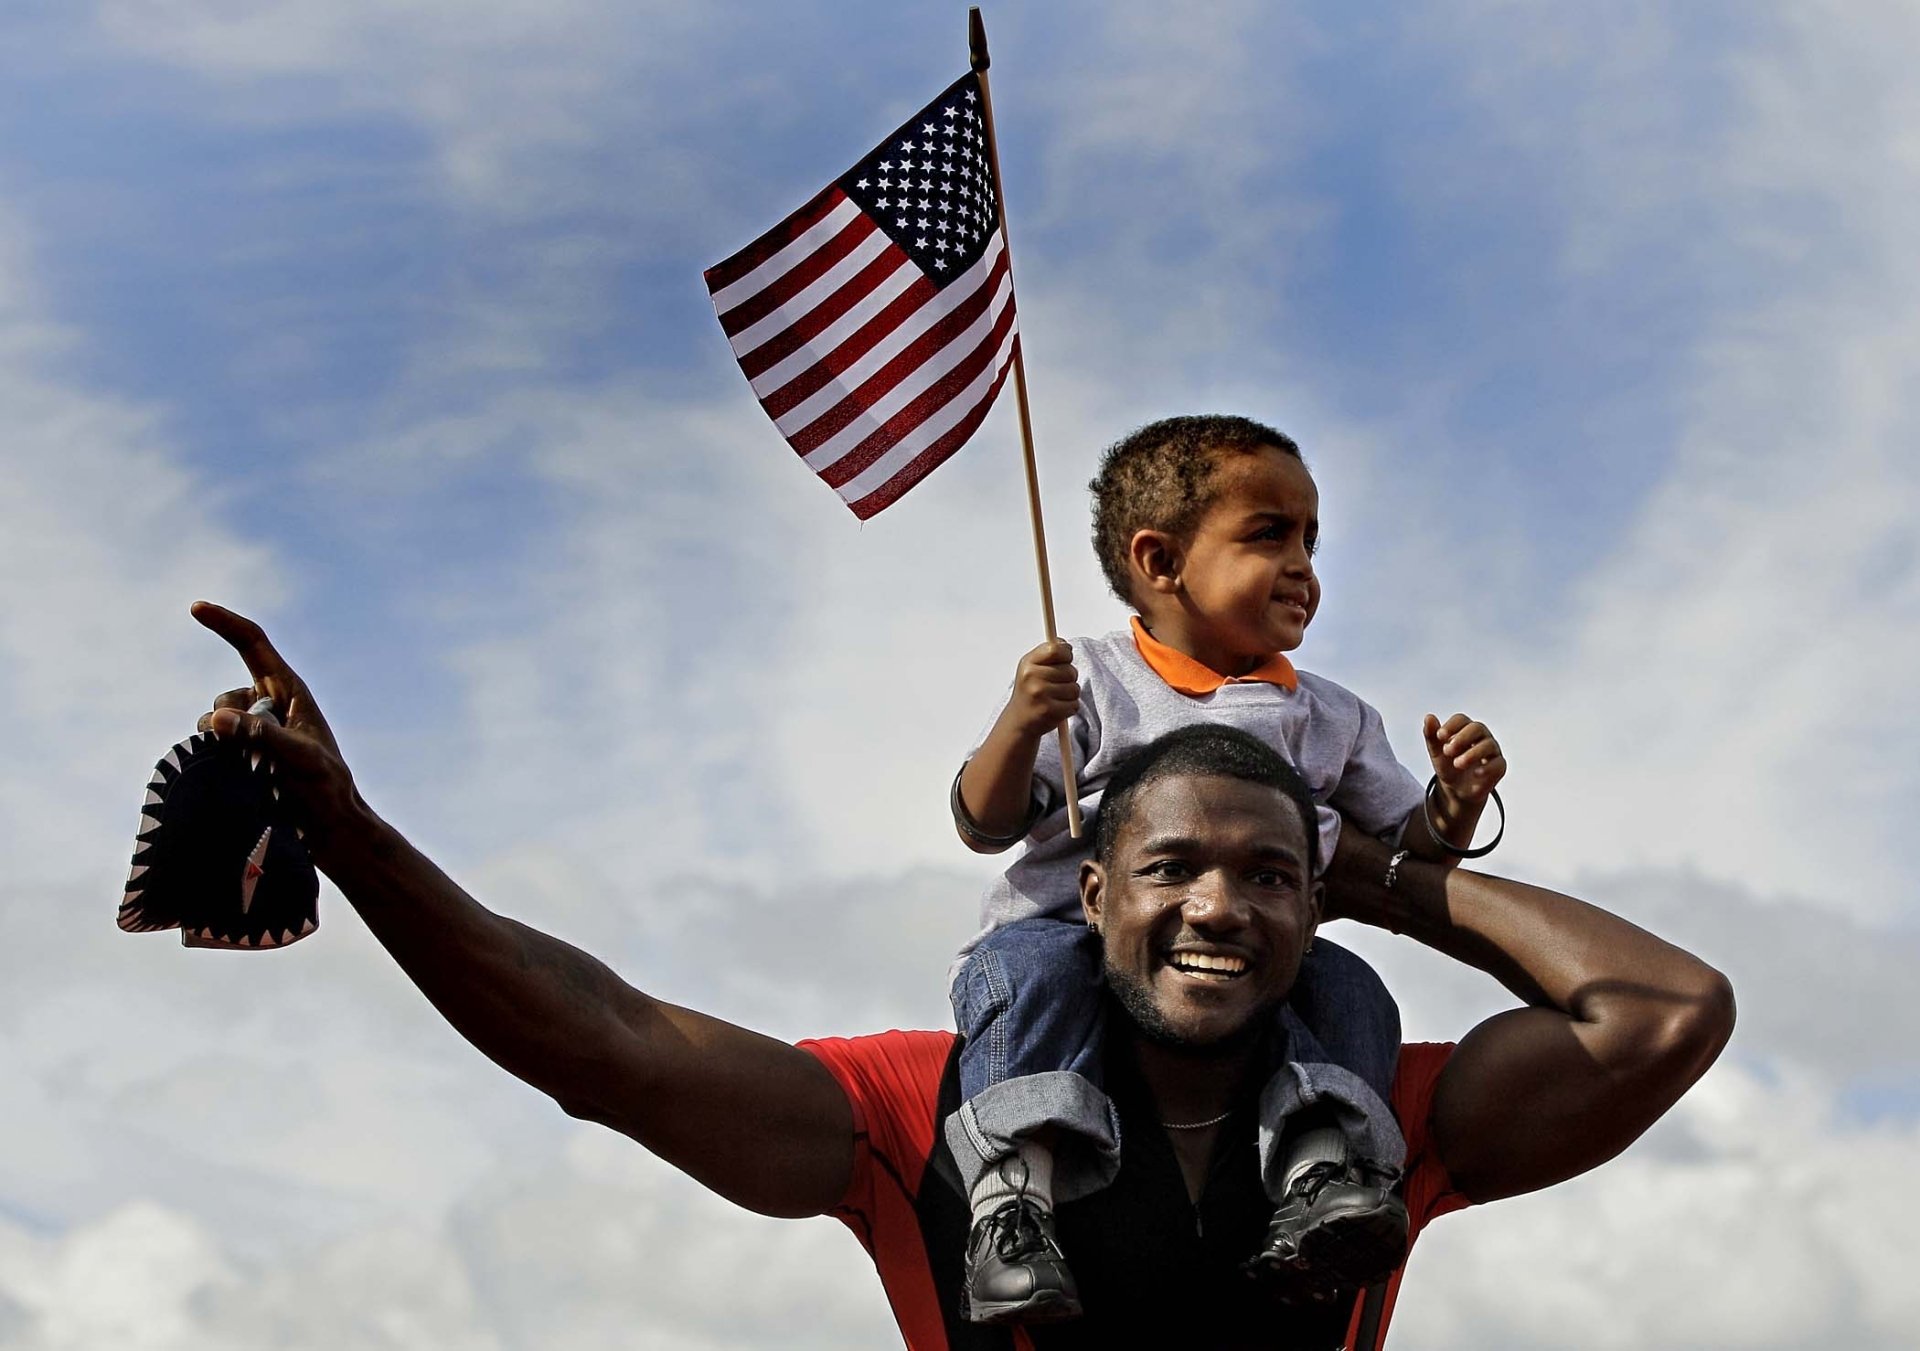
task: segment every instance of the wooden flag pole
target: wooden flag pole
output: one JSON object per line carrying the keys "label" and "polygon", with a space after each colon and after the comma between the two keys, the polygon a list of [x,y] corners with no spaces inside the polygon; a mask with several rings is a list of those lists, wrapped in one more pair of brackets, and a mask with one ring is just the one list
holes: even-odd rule
{"label": "wooden flag pole", "polygon": [[[1021,435],[1030,518],[1047,641],[1058,641],[1023,360],[1023,346],[1017,339],[1011,365]],[[989,57],[981,12],[976,5],[969,10],[970,65],[979,78],[982,98],[982,114],[996,195],[998,222],[1011,276],[1011,251],[1005,208],[1004,180],[1001,173],[988,78]],[[1083,833],[1072,740],[1066,723],[1057,728],[1070,835],[1077,840]]]}

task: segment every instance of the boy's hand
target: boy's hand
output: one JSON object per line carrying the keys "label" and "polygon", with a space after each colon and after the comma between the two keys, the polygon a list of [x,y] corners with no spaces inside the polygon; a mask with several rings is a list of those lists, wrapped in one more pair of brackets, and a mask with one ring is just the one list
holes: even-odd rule
{"label": "boy's hand", "polygon": [[1010,729],[1036,739],[1043,737],[1069,719],[1079,708],[1079,689],[1077,672],[1072,663],[1072,646],[1063,640],[1054,640],[1034,648],[1020,660],[1003,720]]}
{"label": "boy's hand", "polygon": [[1494,736],[1484,724],[1457,713],[1443,723],[1432,713],[1425,716],[1423,727],[1428,754],[1441,789],[1451,807],[1479,808],[1504,775],[1508,765]]}

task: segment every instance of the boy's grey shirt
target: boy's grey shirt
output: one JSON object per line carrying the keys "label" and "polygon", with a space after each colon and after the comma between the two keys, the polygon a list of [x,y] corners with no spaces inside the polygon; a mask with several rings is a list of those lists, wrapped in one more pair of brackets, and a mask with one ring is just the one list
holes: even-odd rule
{"label": "boy's grey shirt", "polygon": [[[1115,766],[1133,751],[1181,725],[1220,722],[1255,735],[1281,753],[1304,778],[1317,804],[1321,867],[1334,855],[1343,813],[1366,832],[1385,838],[1397,832],[1424,795],[1420,783],[1393,755],[1379,714],[1371,705],[1333,681],[1299,670],[1297,691],[1264,682],[1227,683],[1208,695],[1189,696],[1172,689],[1147,663],[1129,631],[1071,640],[1081,688],[1081,710],[1067,723],[1074,743],[1080,806],[1089,823]],[[1091,851],[1091,830],[1078,841],[1069,836],[1057,736],[1044,737],[1035,763],[1034,787],[1045,810],[1005,873],[991,884],[982,900],[982,929],[961,949],[954,970],[987,932],[1006,924],[1036,916],[1080,920],[1078,868]]]}

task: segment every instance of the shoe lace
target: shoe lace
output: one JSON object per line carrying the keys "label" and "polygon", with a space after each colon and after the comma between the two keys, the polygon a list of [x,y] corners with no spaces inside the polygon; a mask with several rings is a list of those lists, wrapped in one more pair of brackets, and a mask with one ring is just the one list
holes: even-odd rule
{"label": "shoe lace", "polygon": [[[1030,1171],[1025,1160],[1016,1155],[1000,1164],[1003,1179],[1013,1183],[1015,1190],[1013,1197],[996,1208],[986,1221],[989,1236],[1001,1260],[1016,1261],[1047,1251],[1050,1243],[1041,1223],[1042,1212],[1028,1194]],[[1017,1182],[1011,1174],[1014,1165],[1018,1168]]]}
{"label": "shoe lace", "polygon": [[1048,1238],[1040,1222],[1040,1213],[1036,1205],[1024,1196],[1024,1187],[1021,1194],[999,1206],[987,1219],[990,1237],[998,1257],[1011,1262],[1049,1249]]}
{"label": "shoe lace", "polygon": [[1307,1165],[1288,1187],[1288,1196],[1297,1198],[1311,1205],[1327,1185],[1336,1181],[1349,1180],[1386,1191],[1394,1188],[1400,1177],[1399,1170],[1363,1161],[1348,1165],[1333,1160],[1322,1160]]}
{"label": "shoe lace", "polygon": [[1330,1160],[1321,1160],[1307,1165],[1293,1180],[1286,1190],[1290,1198],[1296,1197],[1310,1205],[1328,1184],[1343,1179],[1347,1170],[1343,1163]]}

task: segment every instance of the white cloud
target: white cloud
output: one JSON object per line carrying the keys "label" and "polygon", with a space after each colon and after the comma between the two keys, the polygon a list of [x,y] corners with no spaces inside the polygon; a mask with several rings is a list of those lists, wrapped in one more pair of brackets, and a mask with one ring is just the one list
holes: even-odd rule
{"label": "white cloud", "polygon": [[[1920,44],[1912,23],[1889,17],[1868,44],[1853,23],[1764,23],[1725,56],[1727,101],[1697,139],[1682,122],[1665,123],[1666,146],[1639,132],[1600,134],[1613,121],[1632,128],[1644,109],[1586,71],[1583,22],[1558,67],[1578,96],[1548,101],[1549,116],[1518,98],[1531,83],[1493,80],[1477,86],[1489,124],[1542,131],[1571,203],[1567,268],[1581,270],[1681,221],[1704,232],[1677,256],[1716,265],[1720,279],[1694,320],[1699,336],[1675,363],[1676,437],[1661,477],[1543,630],[1503,627],[1497,597],[1527,583],[1490,565],[1470,526],[1405,505],[1407,558],[1425,558],[1417,647],[1368,677],[1397,731],[1441,703],[1486,715],[1512,752],[1515,826],[1508,849],[1529,866],[1683,865],[1882,920],[1911,908],[1896,845],[1916,797],[1920,724],[1903,692],[1920,665],[1920,586],[1912,512],[1920,487],[1910,454],[1920,272],[1907,241],[1920,231],[1920,203],[1893,167],[1909,159],[1920,103],[1902,72]],[[1692,70],[1651,41],[1628,47],[1657,107]],[[1636,153],[1667,162],[1684,151],[1686,201],[1674,209],[1679,174],[1656,172],[1660,202],[1643,201]],[[1498,65],[1467,33],[1467,68]],[[1573,221],[1612,244],[1572,243]]]}
{"label": "white cloud", "polygon": [[1699,1152],[1681,1161],[1638,1149],[1585,1178],[1537,1195],[1439,1220],[1415,1253],[1399,1312],[1404,1336],[1430,1347],[1799,1347],[1834,1344],[1891,1350],[1909,1345],[1920,1320],[1920,1297],[1899,1268],[1920,1241],[1920,1188],[1911,1161],[1920,1150],[1920,1130],[1911,1123],[1862,1128],[1833,1118],[1822,1086],[1790,1076],[1771,1082],[1724,1063],[1684,1100],[1666,1127],[1690,1134]]}
{"label": "white cloud", "polygon": [[219,690],[219,660],[185,619],[186,604],[203,591],[217,591],[265,608],[280,600],[282,586],[268,551],[240,539],[222,522],[223,490],[185,469],[157,411],[90,389],[66,372],[77,356],[78,337],[47,319],[33,282],[32,245],[20,223],[0,213],[0,408],[5,410],[8,446],[0,461],[0,725],[16,768],[0,778],[0,850],[8,860],[8,886],[25,887],[87,871],[107,912],[117,901],[139,805],[132,793],[182,727],[183,716]]}

